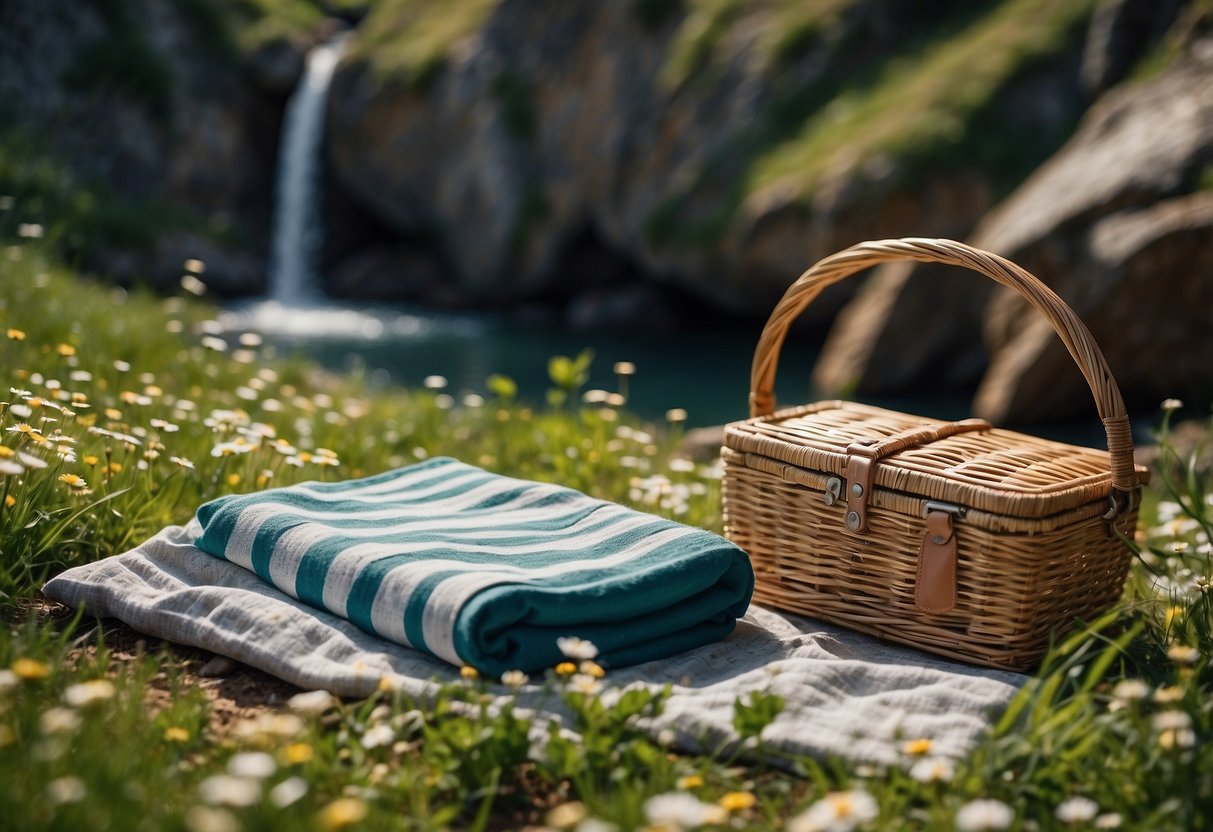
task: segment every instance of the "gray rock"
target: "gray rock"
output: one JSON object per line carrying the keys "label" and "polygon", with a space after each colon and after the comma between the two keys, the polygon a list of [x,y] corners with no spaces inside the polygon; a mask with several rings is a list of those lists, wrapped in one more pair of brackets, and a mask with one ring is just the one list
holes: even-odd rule
{"label": "gray rock", "polygon": [[668,333],[677,325],[677,315],[657,289],[651,285],[633,284],[619,287],[603,287],[588,289],[572,299],[566,312],[566,325],[575,332],[603,331],[643,331],[653,334]]}
{"label": "gray rock", "polygon": [[711,462],[717,459],[720,455],[724,440],[724,425],[695,428],[691,429],[686,432],[678,449],[677,455],[699,462]]}
{"label": "gray rock", "polygon": [[275,38],[261,45],[246,56],[244,60],[246,69],[259,88],[272,95],[287,96],[294,90],[304,70],[306,53],[311,44],[301,41],[296,41],[286,38]]}
{"label": "gray rock", "polygon": [[363,300],[408,301],[436,300],[443,292],[444,276],[433,256],[419,246],[406,244],[380,244],[369,246],[346,258],[331,271],[325,288],[328,294],[335,297]]}
{"label": "gray rock", "polygon": [[[1084,291],[1069,303],[1091,330],[1129,403],[1154,406],[1167,397],[1189,398],[1195,403],[1213,401],[1213,269],[1213,191],[1170,199],[1140,210],[1127,209],[1098,220],[1087,233]],[[975,411],[995,420],[1039,421],[1092,412],[1091,394],[1062,343],[1043,319],[1033,319],[1016,331],[994,357],[975,398]]]}
{"label": "gray rock", "polygon": [[1170,27],[1183,4],[1182,0],[1102,0],[1097,6],[1090,23],[1083,58],[1082,75],[1084,86],[1093,96],[1103,92],[1122,80],[1151,45],[1159,40]]}
{"label": "gray rock", "polygon": [[[1095,104],[1072,139],[981,222],[969,241],[1019,263],[1051,287],[1090,323],[1128,400],[1153,403],[1161,395],[1208,394],[1213,365],[1195,366],[1187,357],[1209,353],[1207,319],[1202,310],[1213,306],[1213,272],[1197,249],[1202,235],[1199,202],[1169,202],[1195,189],[1213,159],[1213,57],[1196,42],[1188,56],[1148,83],[1128,83],[1109,92]],[[963,270],[935,267],[887,267],[877,273],[867,291],[844,311],[829,337],[813,380],[826,391],[849,390],[868,394],[981,383],[975,412],[995,421],[1019,422],[1090,415],[1090,397],[1076,374],[1047,359],[1061,346],[1034,310],[1015,294]],[[1166,321],[1171,354],[1157,351],[1159,321]],[[1168,312],[1154,292],[1165,285],[1173,300]],[[1186,256],[1190,265],[1164,274],[1163,264],[1180,264]]]}
{"label": "gray rock", "polygon": [[203,677],[214,678],[229,676],[236,671],[238,666],[235,661],[227,657],[219,655],[214,655],[204,663],[198,671],[198,675]]}

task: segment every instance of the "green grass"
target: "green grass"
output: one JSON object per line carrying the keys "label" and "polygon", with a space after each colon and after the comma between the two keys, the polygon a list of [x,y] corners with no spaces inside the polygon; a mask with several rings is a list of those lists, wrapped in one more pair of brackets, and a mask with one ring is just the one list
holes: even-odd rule
{"label": "green grass", "polygon": [[[435,701],[416,702],[388,689],[365,701],[318,703],[316,716],[273,711],[224,731],[212,726],[206,697],[187,681],[179,654],[161,650],[118,656],[84,620],[57,624],[19,619],[20,603],[60,569],[119,552],[216,495],[309,479],[358,476],[445,452],[511,475],[554,481],[707,528],[720,529],[719,483],[713,469],[671,463],[677,427],[643,424],[618,408],[581,404],[577,361],[552,361],[557,407],[516,402],[511,384],[498,377],[472,398],[439,390],[370,392],[358,378],[333,378],[255,343],[225,345],[207,334],[213,309],[182,298],[161,298],[86,282],[56,264],[49,245],[26,242],[0,247],[0,369],[5,379],[0,427],[4,461],[27,469],[3,477],[0,505],[0,585],[11,621],[0,632],[0,814],[13,829],[269,830],[519,828],[529,823],[572,829],[585,816],[633,830],[651,822],[645,801],[676,790],[695,796],[705,828],[773,829],[842,789],[854,805],[877,812],[861,829],[951,829],[970,800],[992,798],[1010,808],[1013,829],[1072,829],[1054,814],[1067,799],[1085,797],[1127,829],[1198,829],[1213,825],[1213,712],[1211,558],[1213,495],[1209,475],[1170,450],[1167,421],[1162,422],[1163,451],[1125,598],[1111,613],[1053,648],[1043,667],[967,759],[928,765],[930,738],[899,748],[903,764],[884,768],[802,758],[783,771],[764,759],[761,732],[783,703],[762,695],[734,703],[735,726],[753,739],[751,757],[677,755],[638,728],[663,705],[663,696],[636,692],[607,706],[550,670],[544,683],[569,704],[582,739],[574,742],[514,711],[489,709],[482,698],[493,680],[470,679],[446,687]],[[247,455],[211,456],[243,428],[255,447]],[[294,446],[294,454],[276,451],[259,422]]]}
{"label": "green grass", "polygon": [[1180,11],[1177,19],[1166,35],[1140,58],[1130,73],[1130,81],[1134,83],[1143,83],[1158,77],[1173,65],[1187,52],[1194,34],[1208,29],[1213,20],[1213,0],[1192,0]]}
{"label": "green grass", "polygon": [[304,43],[311,40],[318,25],[325,20],[328,8],[340,8],[340,3],[326,3],[321,0],[172,0],[190,28],[194,38],[217,60],[230,61],[276,41],[301,39]]}
{"label": "green grass", "polygon": [[1053,3],[1049,0],[1009,0],[961,31],[905,60],[891,60],[872,84],[846,92],[806,123],[800,134],[757,161],[750,174],[750,188],[756,190],[778,181],[794,183],[799,191],[809,193],[823,175],[838,163],[841,152],[857,165],[882,153],[898,159],[961,144],[971,117],[989,105],[1003,86],[1027,65],[1056,52],[1090,13],[1092,2]]}
{"label": "green grass", "polygon": [[[958,7],[911,24],[889,52],[868,56],[862,53],[863,31],[841,25],[850,3],[801,4],[771,0],[749,4],[736,0],[702,0],[685,20],[673,43],[663,76],[668,85],[711,83],[713,66],[730,58],[719,46],[731,21],[744,12],[762,17],[755,47],[758,59],[772,79],[770,99],[758,121],[736,135],[688,188],[672,196],[648,218],[647,233],[652,242],[694,248],[718,242],[747,198],[777,184],[806,207],[827,173],[885,157],[908,188],[925,169],[946,170],[965,165],[987,172],[998,190],[1007,190],[1062,142],[1065,135],[1045,134],[1031,125],[1008,125],[998,109],[999,96],[1011,82],[1074,44],[1095,5],[1089,0],[1055,4],[1049,0],[1005,0]],[[781,69],[813,46],[829,50],[828,71],[806,82],[785,81]],[[708,194],[716,207],[702,209]]]}
{"label": "green grass", "polygon": [[368,63],[375,78],[381,82],[390,82],[409,87],[423,87],[432,80],[445,64],[453,46],[479,29],[496,5],[496,0],[445,0],[441,2],[426,0],[384,0],[374,5],[357,30],[349,51],[351,58],[364,60]]}
{"label": "green grass", "polygon": [[100,178],[84,176],[49,150],[45,136],[0,123],[0,196],[12,198],[14,209],[0,211],[0,243],[33,233],[39,235],[47,245],[72,258],[100,250],[127,249],[147,249],[164,231],[187,230],[210,236],[218,241],[238,241],[240,232],[222,227],[186,206],[172,204],[152,197],[136,197],[116,192],[110,183]]}
{"label": "green grass", "polygon": [[798,0],[690,0],[678,5],[651,3],[652,10],[644,12],[643,21],[663,21],[677,13],[684,15],[669,47],[669,53],[662,71],[662,82],[671,89],[694,80],[709,84],[713,65],[726,61],[731,57],[722,47],[732,25],[743,16],[761,17],[761,26],[756,45],[759,61],[765,72],[776,70],[823,40],[856,0],[826,0],[807,4]]}

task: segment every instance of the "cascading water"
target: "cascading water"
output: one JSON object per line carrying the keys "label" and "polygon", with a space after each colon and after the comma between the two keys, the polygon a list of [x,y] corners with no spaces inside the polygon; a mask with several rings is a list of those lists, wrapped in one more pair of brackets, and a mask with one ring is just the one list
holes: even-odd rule
{"label": "cascading water", "polygon": [[323,232],[320,210],[320,151],[324,125],[325,103],[336,66],[344,46],[344,37],[340,36],[312,49],[307,55],[305,72],[288,103],[285,115],[279,154],[271,256],[268,285],[270,299],[284,306],[307,305],[320,297],[316,284],[315,265]]}
{"label": "cascading water", "polygon": [[[232,303],[218,315],[219,330],[235,338],[250,331],[264,335],[267,345],[306,353],[332,369],[344,370],[354,366],[369,369],[372,381],[420,385],[425,375],[448,375],[453,393],[481,389],[489,372],[503,372],[516,379],[528,395],[541,396],[548,385],[547,360],[554,353],[574,354],[590,344],[599,352],[602,367],[609,368],[614,360],[638,360],[644,369],[644,383],[632,386],[633,407],[647,398],[656,403],[646,409],[656,417],[672,404],[693,409],[695,424],[719,424],[746,415],[730,407],[744,400],[744,388],[731,396],[720,396],[712,389],[692,384],[692,391],[710,390],[703,404],[670,391],[689,378],[684,367],[708,357],[721,374],[745,381],[752,342],[730,343],[714,333],[699,339],[683,334],[673,347],[666,342],[650,359],[632,341],[586,341],[578,334],[527,326],[507,328],[493,315],[462,315],[330,299],[320,291],[316,267],[323,233],[321,210],[321,156],[326,98],[344,45],[340,37],[314,48],[307,56],[305,73],[287,105],[279,151],[267,297],[257,300]],[[808,376],[807,366],[783,376]]]}
{"label": "cascading water", "polygon": [[326,99],[347,35],[341,35],[309,51],[303,76],[287,104],[280,143],[268,281],[266,297],[252,303],[235,303],[219,315],[220,329],[234,333],[252,330],[283,339],[325,339],[373,342],[386,338],[413,339],[428,337],[433,331],[480,332],[481,326],[460,321],[436,326],[430,317],[364,305],[331,302],[320,290],[316,267],[323,234],[321,207],[321,155]]}

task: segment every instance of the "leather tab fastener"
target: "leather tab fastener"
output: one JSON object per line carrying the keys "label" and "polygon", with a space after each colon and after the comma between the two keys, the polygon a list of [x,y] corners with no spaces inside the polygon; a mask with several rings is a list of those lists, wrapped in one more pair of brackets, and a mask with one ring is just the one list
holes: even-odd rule
{"label": "leather tab fastener", "polygon": [[927,527],[920,550],[915,591],[915,605],[923,611],[936,613],[950,611],[956,606],[956,576],[957,542],[950,512],[943,510],[928,510],[925,515]]}
{"label": "leather tab fastener", "polygon": [[[847,459],[844,472],[847,482],[844,498],[847,502],[848,510],[845,516],[845,527],[853,532],[865,532],[867,528],[867,511],[872,489],[875,466],[882,460],[910,448],[917,447],[960,433],[991,430],[991,424],[981,419],[967,419],[955,422],[933,423],[913,427],[895,434],[881,438],[863,439],[850,443],[845,450]],[[827,498],[827,505],[832,504],[833,500]]]}
{"label": "leather tab fastener", "polygon": [[845,472],[846,478],[845,495],[848,510],[845,519],[845,525],[848,530],[854,532],[863,532],[867,530],[867,509],[872,487],[872,477],[875,460],[871,456],[859,455],[848,449],[849,455]]}

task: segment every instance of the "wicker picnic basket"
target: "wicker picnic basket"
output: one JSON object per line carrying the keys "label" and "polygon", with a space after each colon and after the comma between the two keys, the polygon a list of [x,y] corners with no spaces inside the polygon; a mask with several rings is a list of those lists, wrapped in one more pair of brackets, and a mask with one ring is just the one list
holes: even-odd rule
{"label": "wicker picnic basket", "polygon": [[[1117,600],[1132,556],[1120,535],[1133,536],[1145,470],[1134,466],[1131,433],[1122,398],[1102,354],[1084,325],[1061,299],[1031,274],[1004,258],[949,240],[905,239],[861,243],[817,262],[790,287],[769,318],[756,350],[751,376],[750,419],[727,425],[723,444],[725,534],[750,554],[756,575],[755,602],[826,620],[944,656],[989,666],[1027,670],[1043,656],[1051,637],[1079,620],[1090,620]],[[1017,291],[1048,318],[1086,378],[1106,430],[1108,453],[994,428],[983,420],[941,421],[843,401],[828,401],[774,412],[773,386],[781,346],[791,323],[825,287],[878,263],[905,259],[965,266]]]}

